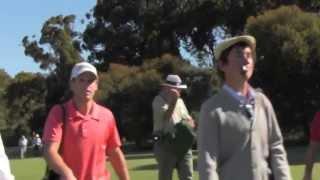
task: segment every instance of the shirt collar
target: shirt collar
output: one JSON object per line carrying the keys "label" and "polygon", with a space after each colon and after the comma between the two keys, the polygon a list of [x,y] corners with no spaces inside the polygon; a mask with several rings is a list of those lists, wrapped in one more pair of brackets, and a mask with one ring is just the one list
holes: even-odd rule
{"label": "shirt collar", "polygon": [[91,119],[99,121],[100,119],[99,120],[98,109],[100,109],[96,107],[99,106],[94,102],[93,102],[91,110],[88,115],[84,115],[79,112],[75,106],[75,105],[72,99],[66,103],[68,118],[75,119],[79,118],[84,119]]}
{"label": "shirt collar", "polygon": [[250,85],[249,89],[248,96],[244,96],[240,93],[242,92],[236,91],[228,85],[226,84],[224,84],[222,88],[234,98],[239,102],[241,103],[239,104],[252,104],[252,105],[254,104],[255,94],[254,90]]}

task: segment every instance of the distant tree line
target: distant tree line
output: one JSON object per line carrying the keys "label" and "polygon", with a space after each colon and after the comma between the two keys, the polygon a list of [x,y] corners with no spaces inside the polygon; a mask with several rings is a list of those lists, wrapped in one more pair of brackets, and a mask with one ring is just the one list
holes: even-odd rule
{"label": "distant tree line", "polygon": [[[48,19],[43,25],[40,37],[25,36],[22,41],[26,55],[31,57],[47,74],[35,74],[22,72],[13,77],[8,76],[4,70],[0,71],[0,98],[3,103],[0,106],[0,129],[6,137],[13,139],[22,133],[41,132],[48,111],[53,104],[61,102],[68,97],[68,82],[70,70],[73,64],[82,60],[84,54],[88,55],[85,60],[94,64],[100,72],[100,88],[96,98],[98,102],[110,108],[115,114],[121,135],[141,145],[152,130],[152,118],[151,101],[158,91],[161,83],[168,73],[178,73],[189,87],[182,95],[196,120],[202,102],[217,91],[221,84],[216,74],[213,50],[215,44],[223,38],[246,33],[252,34],[257,40],[257,55],[256,70],[252,85],[260,88],[271,98],[287,141],[301,142],[308,136],[308,125],[315,111],[319,109],[320,67],[320,21],[318,13],[320,5],[319,1],[280,1],[272,0],[266,1],[252,0],[246,1],[194,0],[140,0],[136,1],[114,0],[110,1],[99,0],[96,5],[87,15],[86,28],[82,33],[74,30],[75,15],[55,16]],[[190,58],[184,60],[181,48],[190,53]]]}

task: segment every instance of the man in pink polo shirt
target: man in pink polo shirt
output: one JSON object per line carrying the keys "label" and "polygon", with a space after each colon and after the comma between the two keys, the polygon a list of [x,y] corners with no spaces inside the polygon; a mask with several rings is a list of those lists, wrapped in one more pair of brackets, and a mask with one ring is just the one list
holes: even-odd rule
{"label": "man in pink polo shirt", "polygon": [[72,70],[70,80],[70,88],[73,93],[72,98],[63,105],[65,112],[60,105],[54,106],[50,111],[45,124],[43,139],[44,145],[44,157],[50,168],[60,175],[60,180],[110,180],[110,174],[106,167],[106,157],[107,155],[112,165],[120,180],[130,180],[129,175],[124,156],[120,148],[121,144],[114,117],[110,110],[95,103],[93,98],[98,88],[98,76],[96,68],[87,62],[76,63]]}

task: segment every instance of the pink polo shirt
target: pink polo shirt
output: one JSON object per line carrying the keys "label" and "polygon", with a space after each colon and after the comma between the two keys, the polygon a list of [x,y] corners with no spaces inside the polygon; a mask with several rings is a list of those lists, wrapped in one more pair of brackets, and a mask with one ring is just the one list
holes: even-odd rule
{"label": "pink polo shirt", "polygon": [[320,142],[320,112],[316,112],[316,113],[313,120],[311,124],[310,131],[310,140]]}
{"label": "pink polo shirt", "polygon": [[[61,153],[65,162],[72,170],[77,179],[78,180],[110,180],[110,174],[106,167],[106,155],[114,149],[120,146],[121,144],[114,117],[110,110],[95,103],[93,105],[92,111],[87,115],[82,115],[75,107],[71,99],[65,104],[66,110],[66,126]],[[45,142],[60,142],[62,137],[62,120],[61,122],[62,110],[58,104],[51,109],[46,121],[44,129],[43,140]]]}

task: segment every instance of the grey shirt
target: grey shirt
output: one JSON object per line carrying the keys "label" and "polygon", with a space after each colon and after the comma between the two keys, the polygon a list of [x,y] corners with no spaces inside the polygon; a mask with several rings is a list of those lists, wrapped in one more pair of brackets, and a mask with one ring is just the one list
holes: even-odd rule
{"label": "grey shirt", "polygon": [[[226,90],[222,89],[218,94],[212,97],[203,104],[201,108],[200,119],[198,133],[198,146],[199,154],[198,165],[200,180],[233,180],[237,179],[242,180],[267,180],[271,170],[276,180],[291,180],[291,176],[281,133],[273,108],[269,100],[261,92],[255,92],[254,107],[253,117],[247,116],[245,110],[238,100],[232,97]],[[268,165],[268,158],[270,158],[270,165]]]}

